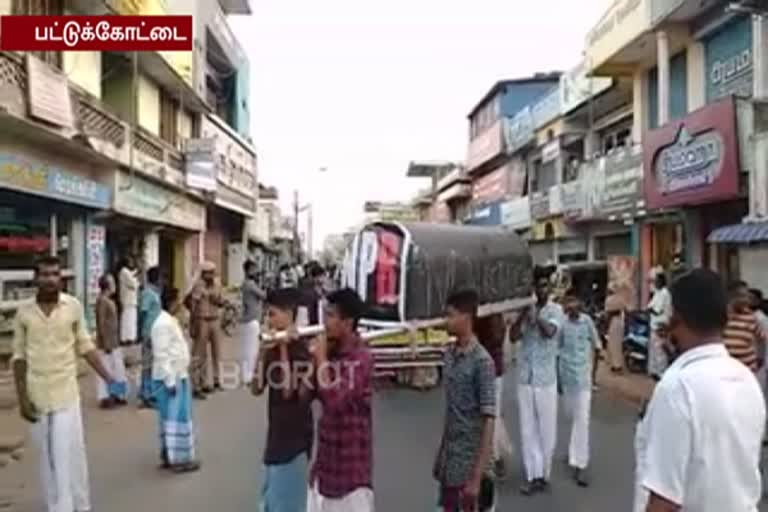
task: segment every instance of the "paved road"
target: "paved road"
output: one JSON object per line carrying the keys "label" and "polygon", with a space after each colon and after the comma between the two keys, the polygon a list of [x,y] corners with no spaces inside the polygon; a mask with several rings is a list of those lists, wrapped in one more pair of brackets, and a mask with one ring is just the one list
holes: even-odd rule
{"label": "paved road", "polygon": [[[261,482],[260,461],[264,440],[264,403],[243,391],[223,393],[197,407],[203,468],[199,474],[179,476],[161,474],[156,467],[155,417],[150,413],[125,410],[109,413],[90,411],[86,420],[95,512],[134,512],[138,510],[163,510],[191,512],[239,512],[256,511]],[[387,390],[378,392],[375,413],[376,468],[375,477],[377,507],[380,512],[433,512],[435,492],[430,476],[432,457],[437,444],[442,414],[442,391],[438,390],[426,393],[400,390]],[[631,449],[635,413],[631,406],[617,399],[601,395],[595,401],[593,422],[594,484],[588,491],[578,488],[567,479],[562,463],[556,463],[552,494],[530,498],[522,497],[516,492],[520,473],[516,467],[507,490],[502,491],[500,512],[534,510],[541,512],[568,510],[572,512],[629,511],[632,490],[633,460]],[[18,512],[39,512],[41,508],[34,465],[35,456],[31,453],[25,464],[27,486],[18,505]],[[514,382],[508,378],[505,405],[506,421],[514,439],[518,436],[515,402],[513,398]],[[561,429],[558,457],[563,458],[565,432]]]}

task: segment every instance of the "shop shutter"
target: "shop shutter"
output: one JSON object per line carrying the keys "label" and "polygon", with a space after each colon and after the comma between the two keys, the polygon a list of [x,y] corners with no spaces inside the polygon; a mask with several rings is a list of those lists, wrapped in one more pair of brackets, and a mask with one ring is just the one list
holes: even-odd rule
{"label": "shop shutter", "polygon": [[625,233],[621,234],[598,237],[595,240],[596,245],[595,250],[595,259],[600,260],[607,260],[609,256],[632,255],[632,242],[630,233]]}
{"label": "shop shutter", "polygon": [[534,264],[538,265],[542,265],[554,262],[554,247],[553,242],[549,241],[545,242],[529,242],[529,250],[533,259]]}

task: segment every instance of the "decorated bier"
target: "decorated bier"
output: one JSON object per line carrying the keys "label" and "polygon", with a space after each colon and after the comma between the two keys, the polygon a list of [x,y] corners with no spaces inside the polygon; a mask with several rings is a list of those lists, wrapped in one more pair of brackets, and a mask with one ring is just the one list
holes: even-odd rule
{"label": "decorated bier", "polygon": [[481,305],[480,316],[517,309],[530,302],[533,279],[533,264],[526,244],[514,231],[499,227],[482,227],[442,224],[381,222],[366,226],[356,235],[346,256],[344,265],[343,284],[357,291],[366,304],[366,319],[374,323],[410,323],[443,317],[446,300],[453,291],[472,288],[479,293]]}

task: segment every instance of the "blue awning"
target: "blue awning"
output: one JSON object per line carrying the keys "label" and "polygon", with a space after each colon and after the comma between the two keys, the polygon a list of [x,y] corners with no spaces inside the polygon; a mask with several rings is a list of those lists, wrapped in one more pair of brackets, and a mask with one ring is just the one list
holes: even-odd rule
{"label": "blue awning", "polygon": [[762,242],[768,242],[768,222],[759,222],[755,223],[744,223],[722,227],[715,230],[708,236],[708,242],[713,243],[725,243],[744,244]]}

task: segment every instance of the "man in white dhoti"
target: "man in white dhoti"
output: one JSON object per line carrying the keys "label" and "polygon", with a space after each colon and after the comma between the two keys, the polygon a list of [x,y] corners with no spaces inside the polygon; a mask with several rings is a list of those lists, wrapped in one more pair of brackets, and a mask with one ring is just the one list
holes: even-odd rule
{"label": "man in white dhoti", "polygon": [[562,324],[560,335],[559,368],[558,376],[564,404],[570,417],[571,429],[568,462],[574,473],[574,479],[579,486],[586,487],[590,484],[587,472],[590,456],[590,424],[592,385],[592,366],[594,353],[602,350],[602,344],[593,321],[589,316],[582,312],[582,304],[576,296],[568,295],[564,301],[565,318]]}
{"label": "man in white dhoti", "polygon": [[135,260],[132,256],[128,256],[125,261],[119,273],[119,291],[121,311],[120,330],[120,340],[121,344],[127,345],[135,343],[138,338],[138,305],[139,281],[136,268]]}
{"label": "man in white dhoti", "polygon": [[557,432],[557,385],[556,364],[558,349],[558,331],[561,325],[563,313],[560,306],[550,301],[550,284],[547,277],[539,277],[536,283],[536,303],[522,313],[512,326],[513,339],[522,339],[518,357],[518,396],[523,458],[527,480],[521,487],[521,493],[527,495],[548,490]]}
{"label": "man in white dhoti", "polygon": [[111,387],[115,382],[102,364],[102,360],[88,333],[81,304],[77,299],[61,291],[61,266],[58,258],[52,256],[40,259],[35,269],[38,292],[36,297],[19,307],[15,320],[12,358],[15,381],[22,417],[32,424],[32,437],[39,449],[42,483],[48,512],[85,512],[91,509],[77,374],[77,354],[82,355],[93,368]]}
{"label": "man in white dhoti", "polygon": [[257,281],[257,267],[254,261],[248,260],[243,264],[245,279],[241,287],[242,301],[242,314],[240,330],[241,344],[241,378],[245,386],[250,386],[256,366],[256,359],[259,352],[259,340],[261,329],[260,324],[262,317],[262,307],[266,294]]}

